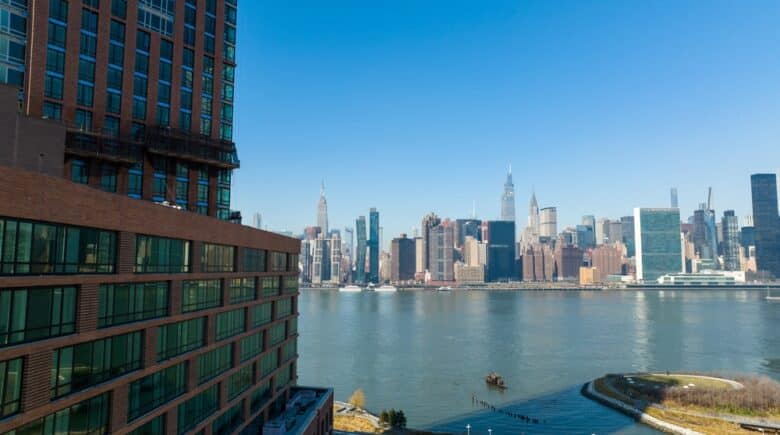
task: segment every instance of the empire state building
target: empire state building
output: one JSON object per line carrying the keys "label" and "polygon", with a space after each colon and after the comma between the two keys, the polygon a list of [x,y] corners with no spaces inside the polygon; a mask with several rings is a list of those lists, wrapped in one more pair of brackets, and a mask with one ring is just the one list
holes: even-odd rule
{"label": "empire state building", "polygon": [[324,181],[321,186],[321,192],[317,208],[317,226],[319,226],[323,235],[327,238],[328,230],[328,223],[327,202],[325,197],[324,188]]}

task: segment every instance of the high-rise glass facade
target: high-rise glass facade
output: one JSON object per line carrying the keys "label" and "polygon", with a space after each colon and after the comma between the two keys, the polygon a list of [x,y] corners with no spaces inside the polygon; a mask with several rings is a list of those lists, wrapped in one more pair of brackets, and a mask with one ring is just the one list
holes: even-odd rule
{"label": "high-rise glass facade", "polygon": [[357,250],[355,256],[355,282],[360,283],[366,283],[366,272],[365,268],[366,262],[366,251],[367,247],[366,232],[366,220],[365,216],[360,216],[356,221],[357,243]]}
{"label": "high-rise glass facade", "polygon": [[371,208],[369,215],[369,278],[369,282],[377,283],[379,279],[379,260],[380,240],[379,213],[375,208]]}
{"label": "high-rise glass facade", "polygon": [[498,281],[509,281],[515,279],[516,275],[514,270],[515,250],[515,221],[491,221],[487,222],[487,281],[495,282]]}
{"label": "high-rise glass facade", "polygon": [[775,174],[753,174],[751,178],[752,204],[755,240],[756,263],[758,270],[771,273],[776,277],[780,277],[780,218],[778,214],[777,182]]}
{"label": "high-rise glass facade", "polygon": [[636,243],[636,275],[637,281],[649,283],[654,283],[662,275],[682,272],[683,265],[679,210],[670,208],[635,208],[634,212]]}

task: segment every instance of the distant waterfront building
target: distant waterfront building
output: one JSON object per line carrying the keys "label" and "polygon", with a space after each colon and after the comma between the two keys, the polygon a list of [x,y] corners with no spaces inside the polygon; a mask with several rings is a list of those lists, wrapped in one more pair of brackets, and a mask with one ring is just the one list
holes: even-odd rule
{"label": "distant waterfront building", "polygon": [[306,283],[311,283],[312,278],[313,256],[313,242],[310,240],[301,240],[301,247],[300,256],[299,260],[301,264],[301,274],[300,278],[301,282]]}
{"label": "distant waterfront building", "polygon": [[379,278],[379,261],[380,239],[379,213],[375,208],[371,208],[369,215],[369,238],[368,242],[369,254],[369,282],[377,282]]}
{"label": "distant waterfront building", "polygon": [[726,210],[722,219],[723,243],[723,248],[724,268],[728,271],[736,271],[740,270],[740,261],[739,246],[740,232],[738,219],[735,215],[734,210]]}
{"label": "distant waterfront building", "polygon": [[607,242],[610,244],[618,242],[622,242],[623,231],[622,230],[622,223],[617,220],[610,220],[607,229]]}
{"label": "distant waterfront building", "polygon": [[740,245],[746,248],[755,246],[755,228],[752,226],[745,226],[741,228],[740,237]]}
{"label": "distant waterfront building", "polygon": [[404,281],[408,281],[414,279],[416,262],[416,248],[414,239],[407,238],[407,234],[401,234],[400,238],[393,239],[391,243],[391,257],[390,280],[395,282]]}
{"label": "distant waterfront building", "polygon": [[392,264],[391,253],[383,250],[380,254],[379,271],[379,278],[378,283],[385,283],[391,280],[392,274]]}
{"label": "distant waterfront building", "polygon": [[673,208],[679,208],[678,201],[678,192],[676,187],[672,187],[670,190],[670,196],[671,198],[670,203],[670,207]]}
{"label": "distant waterfront building", "polygon": [[775,174],[753,174],[751,178],[752,204],[755,241],[756,265],[759,271],[765,271],[773,274],[775,278],[780,278],[780,219],[778,211],[777,183]]}
{"label": "distant waterfront building", "polygon": [[608,232],[610,220],[606,218],[601,218],[596,221],[595,234],[596,246],[601,245],[607,242],[608,236]]}
{"label": "distant waterfront building", "polygon": [[694,217],[693,222],[694,226],[693,239],[694,245],[700,259],[710,260],[715,261],[718,255],[717,246],[717,230],[715,222],[715,214],[713,210],[707,209],[707,204],[701,204],[700,209],[694,211]]}
{"label": "distant waterfront building", "polygon": [[583,250],[597,246],[593,227],[589,225],[582,224],[576,226],[577,242],[578,247]]}
{"label": "distant waterfront building", "polygon": [[421,228],[421,233],[423,256],[423,272],[430,269],[430,244],[431,246],[430,233],[431,229],[437,226],[441,223],[441,219],[434,213],[430,213],[423,217]]}
{"label": "distant waterfront building", "polygon": [[522,265],[523,281],[536,282],[552,281],[554,277],[555,263],[554,255],[548,244],[537,244],[526,247],[523,253],[522,260]]}
{"label": "distant waterfront building", "polygon": [[556,238],[558,233],[557,230],[557,207],[545,207],[540,210],[540,227],[539,234],[541,238],[545,238],[549,240]]}
{"label": "distant waterfront building", "polygon": [[460,248],[463,246],[465,238],[469,236],[476,238],[477,240],[481,240],[481,220],[475,219],[457,219],[455,222],[455,243],[456,248]]}
{"label": "distant waterfront building", "polygon": [[471,236],[467,236],[464,242],[463,249],[463,261],[468,266],[484,266],[488,263],[486,257],[487,249],[486,251],[487,244],[479,241],[475,238]]}
{"label": "distant waterfront building", "polygon": [[591,215],[583,215],[581,220],[581,224],[584,225],[589,226],[593,229],[595,230],[595,225],[596,223],[595,216]]}
{"label": "distant waterfront building", "polygon": [[529,203],[528,222],[526,227],[523,232],[522,238],[523,246],[526,247],[538,243],[540,235],[540,218],[539,213],[540,213],[535,193],[533,193]]}
{"label": "distant waterfront building", "polygon": [[259,212],[255,212],[253,215],[253,221],[252,226],[257,229],[262,229],[262,216]]}
{"label": "distant waterfront building", "polygon": [[317,226],[320,227],[322,233],[326,235],[328,234],[328,219],[327,202],[325,196],[324,185],[324,181],[321,185],[321,190],[317,208]]}
{"label": "distant waterfront building", "polygon": [[640,282],[654,282],[663,274],[683,272],[683,260],[679,210],[668,208],[635,208],[634,213],[636,244],[636,279]]}
{"label": "distant waterfront building", "polygon": [[331,272],[330,249],[331,240],[325,238],[322,234],[314,242],[314,249],[312,272],[312,284],[321,284],[330,282],[331,278]]}
{"label": "distant waterfront building", "polygon": [[430,265],[429,269],[430,275],[432,281],[454,281],[454,262],[453,258],[454,250],[454,226],[451,221],[446,220],[429,230],[429,257]]}
{"label": "distant waterfront building", "polygon": [[583,255],[581,250],[575,246],[560,246],[555,250],[556,272],[556,276],[558,280],[578,280],[579,270],[582,264]]}
{"label": "distant waterfront building", "polygon": [[[606,282],[608,275],[619,275],[622,271],[622,250],[616,246],[612,245],[603,245],[598,247],[597,247],[590,252],[591,264],[597,271],[596,275],[594,278],[596,282]],[[679,234],[678,236],[678,245],[679,243]]]}
{"label": "distant waterfront building", "polygon": [[420,280],[424,278],[425,270],[424,263],[425,255],[423,242],[421,237],[414,237],[415,249],[415,279]]}
{"label": "distant waterfront building", "polygon": [[620,219],[621,224],[622,236],[622,242],[626,247],[626,256],[630,258],[635,256],[635,247],[634,224],[634,216],[625,216]]}
{"label": "distant waterfront building", "polygon": [[314,240],[318,238],[318,237],[322,232],[320,227],[318,226],[310,226],[305,228],[304,229],[304,240]]}
{"label": "distant waterfront building", "polygon": [[512,221],[489,221],[486,223],[487,231],[487,274],[486,281],[492,282],[503,281],[511,281],[516,279],[514,271],[515,249],[515,223]]}
{"label": "distant waterfront building", "polygon": [[355,256],[355,271],[354,282],[362,284],[366,282],[366,256],[367,248],[366,225],[366,220],[365,216],[359,216],[356,221],[357,245]]}
{"label": "distant waterfront building", "polygon": [[483,284],[485,281],[485,269],[483,265],[473,266],[467,265],[461,262],[457,262],[454,266],[455,281],[461,284]]}
{"label": "distant waterfront building", "polygon": [[504,186],[504,192],[502,196],[501,207],[501,220],[515,222],[515,206],[514,187],[512,177],[511,166],[510,166]]}

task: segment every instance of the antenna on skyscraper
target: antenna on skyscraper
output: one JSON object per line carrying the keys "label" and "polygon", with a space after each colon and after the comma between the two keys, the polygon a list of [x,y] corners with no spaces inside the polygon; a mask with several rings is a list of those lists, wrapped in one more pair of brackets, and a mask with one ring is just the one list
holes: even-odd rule
{"label": "antenna on skyscraper", "polygon": [[[471,218],[473,219],[477,218],[476,217],[475,200],[473,200],[472,209]],[[511,172],[511,169],[510,170]]]}

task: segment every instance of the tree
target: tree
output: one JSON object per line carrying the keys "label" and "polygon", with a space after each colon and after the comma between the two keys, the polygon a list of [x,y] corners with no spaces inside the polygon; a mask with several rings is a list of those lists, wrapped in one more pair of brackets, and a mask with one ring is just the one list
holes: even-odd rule
{"label": "tree", "polygon": [[348,401],[352,405],[358,408],[363,409],[365,406],[365,395],[362,389],[359,388],[353,392]]}
{"label": "tree", "polygon": [[389,418],[389,414],[387,410],[382,410],[379,417],[380,418],[380,422],[384,423],[389,424],[390,420]]}

